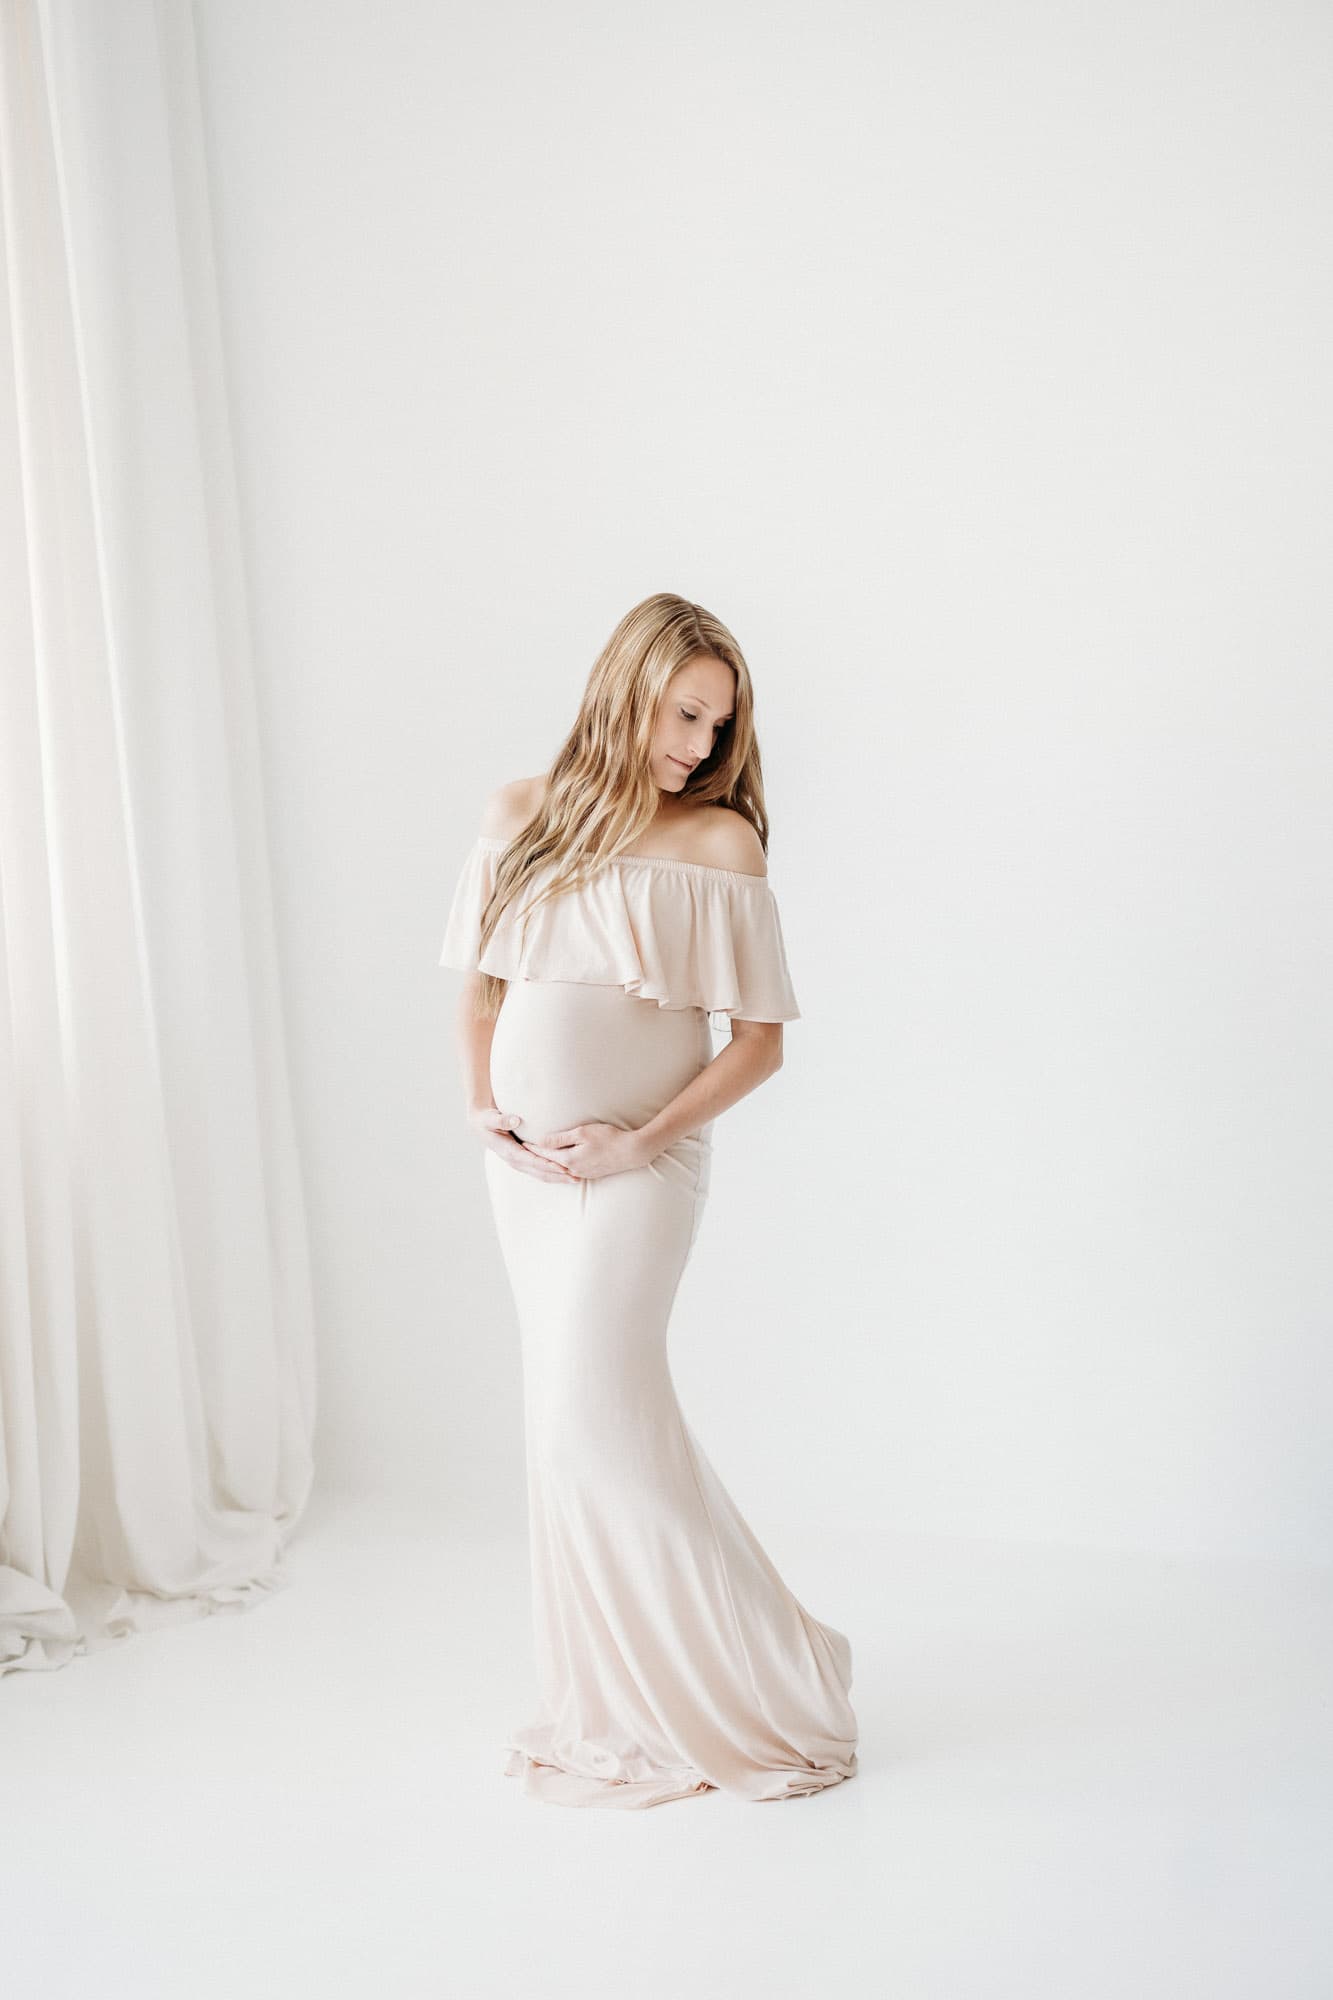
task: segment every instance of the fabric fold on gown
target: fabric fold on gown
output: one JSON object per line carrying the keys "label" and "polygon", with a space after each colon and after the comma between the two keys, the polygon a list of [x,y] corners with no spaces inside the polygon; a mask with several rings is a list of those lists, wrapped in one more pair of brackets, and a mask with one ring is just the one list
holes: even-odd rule
{"label": "fabric fold on gown", "polygon": [[[538,1695],[534,1713],[507,1735],[502,1769],[536,1799],[569,1806],[646,1807],[715,1790],[753,1802],[809,1795],[856,1775],[851,1642],[796,1599],[735,1504],[682,1412],[667,1358],[671,1310],[708,1203],[713,1122],[681,1136],[646,1166],[592,1181],[553,1185],[517,1171],[488,1147],[482,1156],[489,1201],[514,1301],[522,1345],[532,1624]],[[713,1058],[709,1018],[798,1019],[775,899],[766,878],[648,855],[607,863],[593,880],[537,909],[527,927],[508,912],[479,963],[510,982],[494,1028],[490,1061],[493,1096],[526,1140],[595,1119],[634,1129],[646,1122]],[[478,837],[454,890],[441,963],[475,968],[481,915],[503,842]]]}

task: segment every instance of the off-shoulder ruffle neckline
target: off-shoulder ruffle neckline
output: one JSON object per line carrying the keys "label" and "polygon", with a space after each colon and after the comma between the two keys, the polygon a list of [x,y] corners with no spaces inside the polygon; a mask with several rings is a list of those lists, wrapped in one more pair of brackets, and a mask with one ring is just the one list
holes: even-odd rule
{"label": "off-shoulder ruffle neckline", "polygon": [[[679,857],[622,853],[610,857],[606,865],[641,864],[693,873],[722,876],[731,880],[768,886],[768,874],[759,875],[749,871],[728,869]],[[478,845],[499,851],[510,845],[505,838],[477,835]]]}
{"label": "off-shoulder ruffle neckline", "polygon": [[557,981],[622,986],[627,994],[673,1009],[696,1007],[714,1016],[776,1021],[800,1018],[786,960],[777,904],[767,876],[666,855],[619,854],[589,872],[577,891],[552,898],[540,892],[550,876],[550,863],[537,868],[521,895],[505,907],[483,950],[478,937],[504,838],[477,833],[455,889],[440,962],[521,982]]}

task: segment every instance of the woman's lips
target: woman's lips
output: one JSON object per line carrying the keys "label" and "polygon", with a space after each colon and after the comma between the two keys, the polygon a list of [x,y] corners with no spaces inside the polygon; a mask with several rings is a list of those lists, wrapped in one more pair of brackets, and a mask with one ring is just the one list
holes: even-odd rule
{"label": "woman's lips", "polygon": [[688,771],[692,770],[693,766],[687,765],[680,760],[673,757],[668,752],[669,760],[683,770]]}

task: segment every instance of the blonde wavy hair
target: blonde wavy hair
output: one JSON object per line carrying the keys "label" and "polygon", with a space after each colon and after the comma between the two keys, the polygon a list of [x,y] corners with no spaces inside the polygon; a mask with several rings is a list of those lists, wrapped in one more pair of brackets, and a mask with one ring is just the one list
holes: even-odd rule
{"label": "blonde wavy hair", "polygon": [[[700,605],[664,591],[645,598],[620,620],[593,664],[571,730],[545,775],[542,799],[534,815],[497,856],[494,888],[481,917],[479,950],[483,950],[508,904],[523,893],[537,871],[554,866],[552,879],[528,907],[582,884],[650,825],[661,805],[649,758],[660,705],[676,672],[699,654],[714,657],[733,669],[736,683],[732,718],[721,729],[711,752],[691,773],[678,796],[699,804],[720,804],[737,811],[753,825],[767,854],[768,828],[749,668],[727,626]],[[507,983],[497,975],[480,975],[475,1012],[483,1018],[497,1016]]]}

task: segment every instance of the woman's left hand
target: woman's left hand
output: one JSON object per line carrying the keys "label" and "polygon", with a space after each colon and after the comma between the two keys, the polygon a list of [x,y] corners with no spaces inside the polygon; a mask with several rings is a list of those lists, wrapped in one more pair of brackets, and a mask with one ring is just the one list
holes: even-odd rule
{"label": "woman's left hand", "polygon": [[638,1130],[621,1128],[605,1122],[587,1122],[542,1135],[540,1139],[526,1141],[528,1150],[564,1166],[575,1179],[592,1180],[647,1165],[651,1156]]}

